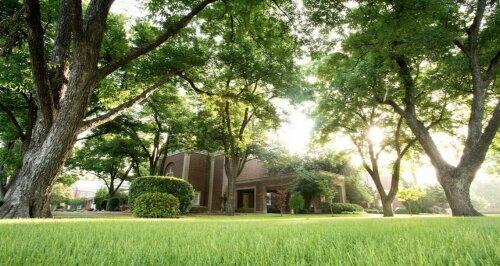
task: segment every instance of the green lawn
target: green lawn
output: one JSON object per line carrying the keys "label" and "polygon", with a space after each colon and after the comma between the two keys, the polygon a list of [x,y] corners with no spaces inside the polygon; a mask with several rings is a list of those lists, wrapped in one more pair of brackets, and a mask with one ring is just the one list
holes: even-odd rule
{"label": "green lawn", "polygon": [[216,265],[225,264],[268,265],[311,264],[412,265],[434,264],[473,265],[500,265],[500,217],[461,218],[441,217],[409,217],[384,219],[372,216],[354,217],[331,217],[323,215],[296,216],[262,215],[249,215],[236,217],[206,216],[166,220],[148,220],[122,217],[118,218],[87,219],[13,220],[0,221],[0,265],[11,265],[44,264],[48,265],[87,264],[112,265],[135,264]]}

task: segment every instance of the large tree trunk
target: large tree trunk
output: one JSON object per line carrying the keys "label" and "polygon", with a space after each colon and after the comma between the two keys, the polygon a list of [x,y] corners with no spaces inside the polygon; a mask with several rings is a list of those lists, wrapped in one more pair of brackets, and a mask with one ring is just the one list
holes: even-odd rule
{"label": "large tree trunk", "polygon": [[384,217],[393,217],[394,215],[392,205],[394,199],[384,199],[386,200],[382,200],[383,214]]}
{"label": "large tree trunk", "polygon": [[0,208],[0,217],[5,218],[50,217],[50,208],[48,200],[51,193],[53,183],[63,165],[68,153],[72,149],[74,137],[66,136],[68,141],[59,141],[52,138],[48,138],[43,145],[30,148],[23,158],[23,163],[20,171],[17,176],[10,185],[8,190],[4,198],[4,203]]}
{"label": "large tree trunk", "polygon": [[445,192],[446,197],[450,206],[453,216],[483,216],[474,207],[471,202],[470,195],[470,190],[471,182],[467,180],[472,180],[472,178],[462,178],[444,177],[441,184]]}
{"label": "large tree trunk", "polygon": [[4,199],[4,203],[0,208],[0,218],[19,218],[50,217],[50,207],[48,202],[54,181],[63,165],[75,142],[78,131],[84,116],[88,98],[87,96],[93,86],[92,77],[85,69],[83,65],[74,65],[70,80],[68,92],[55,120],[49,128],[43,121],[42,116],[38,114],[38,120],[35,126],[33,137],[27,150],[23,157],[21,169],[10,185]]}
{"label": "large tree trunk", "polygon": [[[193,8],[190,12],[157,36],[154,40],[98,69],[99,52],[109,10],[114,0],[90,1],[87,7],[86,14],[82,17],[82,5],[76,1],[66,1],[73,4],[70,12],[61,10],[61,21],[66,21],[66,16],[72,17],[71,23],[59,22],[59,26],[71,27],[71,35],[65,34],[66,38],[72,36],[74,48],[68,82],[56,82],[50,83],[48,67],[45,57],[45,31],[42,25],[40,7],[40,2],[35,0],[25,0],[25,15],[28,28],[28,40],[32,72],[38,109],[37,118],[31,140],[23,156],[21,169],[12,181],[4,198],[4,203],[0,208],[0,218],[48,217],[50,209],[48,203],[53,183],[73,147],[79,132],[94,128],[113,119],[134,104],[140,102],[148,97],[170,79],[173,74],[169,73],[139,95],[95,118],[84,121],[88,100],[92,90],[103,78],[133,60],[155,49],[187,26],[190,20],[215,0],[205,0]],[[55,51],[64,51],[68,46],[66,42],[56,41]],[[52,94],[53,88],[57,93],[55,99]],[[62,66],[59,70],[64,70],[65,64],[58,64]],[[67,85],[66,90],[59,88]],[[58,35],[63,32],[58,28]]]}

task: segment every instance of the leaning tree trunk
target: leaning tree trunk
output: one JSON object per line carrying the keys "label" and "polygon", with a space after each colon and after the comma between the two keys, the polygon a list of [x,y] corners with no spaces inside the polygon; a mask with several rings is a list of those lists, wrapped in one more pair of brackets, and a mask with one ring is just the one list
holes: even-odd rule
{"label": "leaning tree trunk", "polygon": [[52,190],[52,186],[69,153],[71,152],[85,114],[89,92],[93,86],[93,76],[88,71],[84,71],[85,66],[74,64],[65,99],[52,125],[48,128],[39,114],[30,145],[23,156],[21,169],[10,185],[4,199],[4,203],[0,208],[0,218],[21,218],[50,217],[50,205],[48,200]]}
{"label": "leaning tree trunk", "polygon": [[470,196],[470,190],[471,182],[467,180],[473,180],[470,178],[443,177],[441,184],[445,192],[446,197],[450,206],[453,216],[482,216],[482,214],[477,211],[472,204]]}

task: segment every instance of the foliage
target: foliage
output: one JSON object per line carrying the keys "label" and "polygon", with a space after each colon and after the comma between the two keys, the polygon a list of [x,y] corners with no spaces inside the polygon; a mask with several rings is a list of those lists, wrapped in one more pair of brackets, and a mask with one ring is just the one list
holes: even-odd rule
{"label": "foliage", "polygon": [[[500,217],[489,216],[479,219],[467,218],[455,219],[448,217],[406,217],[385,220],[363,217],[331,217],[323,215],[284,215],[241,215],[236,217],[212,216],[198,216],[181,219],[150,220],[125,218],[121,216],[102,219],[62,219],[27,221],[0,221],[0,251],[0,260],[7,265],[101,265],[128,265],[132,264],[149,265],[157,264],[172,265],[229,265],[296,265],[298,259],[309,265],[337,265],[341,260],[356,265],[446,265],[450,264],[467,265],[498,265],[497,246],[491,241],[500,238]],[[96,246],[100,251],[91,256],[86,252],[80,252],[82,247]],[[353,255],[353,247],[359,248],[360,252]],[[192,248],[196,242],[196,251],[186,252]],[[73,254],[70,256],[58,256],[54,254]],[[37,241],[25,241],[29,239],[37,239]]]}
{"label": "foliage", "polygon": [[208,207],[204,206],[192,206],[189,210],[190,213],[208,213],[209,211]]}
{"label": "foliage", "polygon": [[477,209],[480,210],[485,210],[489,208],[490,207],[490,203],[483,197],[482,196],[472,195],[471,198],[472,205]]}
{"label": "foliage", "polygon": [[60,183],[55,183],[53,187],[52,193],[50,199],[50,204],[54,205],[58,205],[62,203],[67,203],[73,198],[73,194],[71,190],[67,185]]}
{"label": "foliage", "polygon": [[261,148],[258,152],[258,157],[264,164],[270,173],[274,175],[293,175],[303,171],[324,171],[347,176],[354,174],[356,171],[350,163],[350,158],[348,154],[343,152],[322,153],[315,156],[310,156],[300,157],[297,155],[292,155],[283,147],[277,146],[279,147]]}
{"label": "foliage", "polygon": [[357,213],[362,212],[365,210],[360,205],[349,203],[334,203],[330,204],[326,203],[323,207],[323,212],[335,214],[342,214]]}
{"label": "foliage", "polygon": [[274,193],[272,198],[276,205],[280,211],[281,216],[282,215],[285,213],[287,205],[288,195],[288,191],[287,191],[283,189],[279,189]]}
{"label": "foliage", "polygon": [[353,203],[360,205],[364,207],[368,207],[372,203],[373,203],[375,199],[371,193],[370,188],[366,185],[360,180],[359,176],[353,175],[351,176],[347,176],[345,179],[346,198],[348,202]]}
{"label": "foliage", "polygon": [[147,192],[143,193],[136,198],[134,203],[134,207],[132,211],[134,216],[138,217],[147,218],[170,218],[175,217],[179,215],[179,200],[174,196],[170,194],[158,192]]}
{"label": "foliage", "polygon": [[73,207],[74,208],[79,207],[77,206],[81,206],[85,203],[85,199],[83,198],[72,198],[67,201],[67,204]]}
{"label": "foliage", "polygon": [[106,208],[107,200],[109,197],[109,196],[107,188],[101,187],[103,188],[98,189],[94,197],[94,202],[96,210],[105,210]]}
{"label": "foliage", "polygon": [[[126,196],[118,192],[125,181],[129,181],[135,178],[137,174],[138,164],[137,160],[141,155],[141,146],[134,140],[122,134],[105,134],[94,136],[88,136],[83,146],[77,148],[73,155],[67,162],[67,166],[75,171],[78,171],[94,175],[103,181],[107,189],[105,202],[98,198],[96,205],[96,209],[102,209],[104,203],[106,211],[115,211],[119,210],[119,206],[126,204]],[[135,168],[135,176],[133,173],[133,168]]]}
{"label": "foliage", "polygon": [[158,192],[171,194],[176,197],[179,201],[179,209],[181,213],[188,213],[190,205],[194,197],[194,190],[191,184],[181,179],[173,177],[158,177],[152,176],[150,177],[141,177],[133,180],[130,186],[129,193],[129,204],[133,210],[135,207],[135,200],[142,194],[148,192]]}
{"label": "foliage", "polygon": [[338,193],[337,189],[334,184],[334,181],[340,177],[332,173],[319,171],[320,172],[310,171],[300,171],[298,175],[292,186],[293,191],[302,195],[305,201],[305,205],[306,209],[310,206],[312,201],[316,198],[323,196],[330,202],[334,201],[335,197]]}
{"label": "foliage", "polygon": [[304,209],[304,203],[305,203],[304,199],[301,194],[296,193],[292,193],[289,200],[289,206],[294,212],[296,214],[300,213],[301,210]]}
{"label": "foliage", "polygon": [[253,213],[255,212],[254,209],[255,208],[244,207],[236,209],[236,212],[241,213]]}
{"label": "foliage", "polygon": [[405,202],[411,202],[416,201],[425,196],[426,194],[426,192],[414,187],[407,187],[409,188],[404,188],[399,190],[397,196],[400,201]]}
{"label": "foliage", "polygon": [[[467,190],[476,173],[470,169],[479,169],[498,128],[498,111],[500,106],[497,95],[498,86],[495,82],[498,76],[499,48],[498,20],[500,12],[498,1],[443,1],[424,0],[420,1],[331,1],[327,3],[305,0],[308,15],[315,25],[320,25],[324,33],[338,34],[338,38],[323,38],[322,49],[314,55],[321,63],[317,70],[319,87],[319,116],[323,119],[317,124],[327,133],[343,127],[360,144],[369,126],[359,130],[356,122],[376,120],[377,124],[385,124],[390,120],[394,121],[400,117],[405,120],[403,129],[406,141],[416,138],[422,149],[428,155],[440,176],[441,184],[451,191],[450,187],[460,185]],[[456,137],[464,145],[459,165],[453,166],[447,162],[446,157],[432,135],[434,131],[440,131]],[[453,200],[462,196],[449,191],[448,196],[454,215],[479,215],[469,204],[470,199]],[[455,172],[465,172],[459,177],[449,175]],[[377,185],[380,195],[384,198],[382,186]],[[375,109],[375,115],[365,115]],[[466,134],[461,128],[467,126]]]}
{"label": "foliage", "polygon": [[[498,176],[490,179],[483,180],[479,179],[474,182],[471,187],[471,191],[472,197],[479,195],[487,201],[492,208],[500,208],[500,193],[498,193],[498,189],[500,186],[500,179]],[[495,162],[500,165],[500,161]],[[500,150],[498,153],[500,157]]]}
{"label": "foliage", "polygon": [[420,213],[446,213],[446,209],[450,207],[449,206],[443,189],[439,186],[434,186],[430,187],[427,187],[421,190],[426,194],[417,200],[413,201],[410,206],[405,203],[407,209],[411,210],[411,213],[415,214]]}
{"label": "foliage", "polygon": [[414,187],[407,187],[409,188],[404,188],[399,190],[397,194],[397,198],[405,204],[406,204],[407,208],[411,215],[412,206],[411,208],[412,203],[422,198],[426,195],[426,192]]}
{"label": "foliage", "polygon": [[106,210],[107,206],[108,200],[111,200],[110,204],[110,208],[109,211],[118,211],[120,210],[120,206],[125,205],[128,203],[128,197],[126,193],[122,190],[120,189],[116,191],[112,197],[109,196],[108,188],[104,187],[98,190],[95,195],[94,199],[94,203],[96,207],[97,210]]}
{"label": "foliage", "polygon": [[77,181],[79,177],[76,173],[64,172],[59,175],[59,176],[56,180],[57,183],[63,184],[67,186],[71,186],[72,185]]}

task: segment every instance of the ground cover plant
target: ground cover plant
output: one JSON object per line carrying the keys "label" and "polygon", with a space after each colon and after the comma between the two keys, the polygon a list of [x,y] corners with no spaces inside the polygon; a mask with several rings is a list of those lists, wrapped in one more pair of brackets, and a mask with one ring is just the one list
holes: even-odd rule
{"label": "ground cover plant", "polygon": [[280,265],[301,264],[332,265],[451,265],[498,265],[500,261],[500,217],[464,218],[438,217],[409,217],[382,219],[356,215],[337,217],[326,215],[263,215],[248,215],[233,217],[210,216],[186,217],[179,219],[136,219],[130,218],[23,220],[0,221],[0,233],[2,237],[0,259],[4,265],[35,264],[66,265],[80,265],[97,264],[102,265],[145,264],[192,265],[196,264],[225,265],[262,265],[275,264]]}

